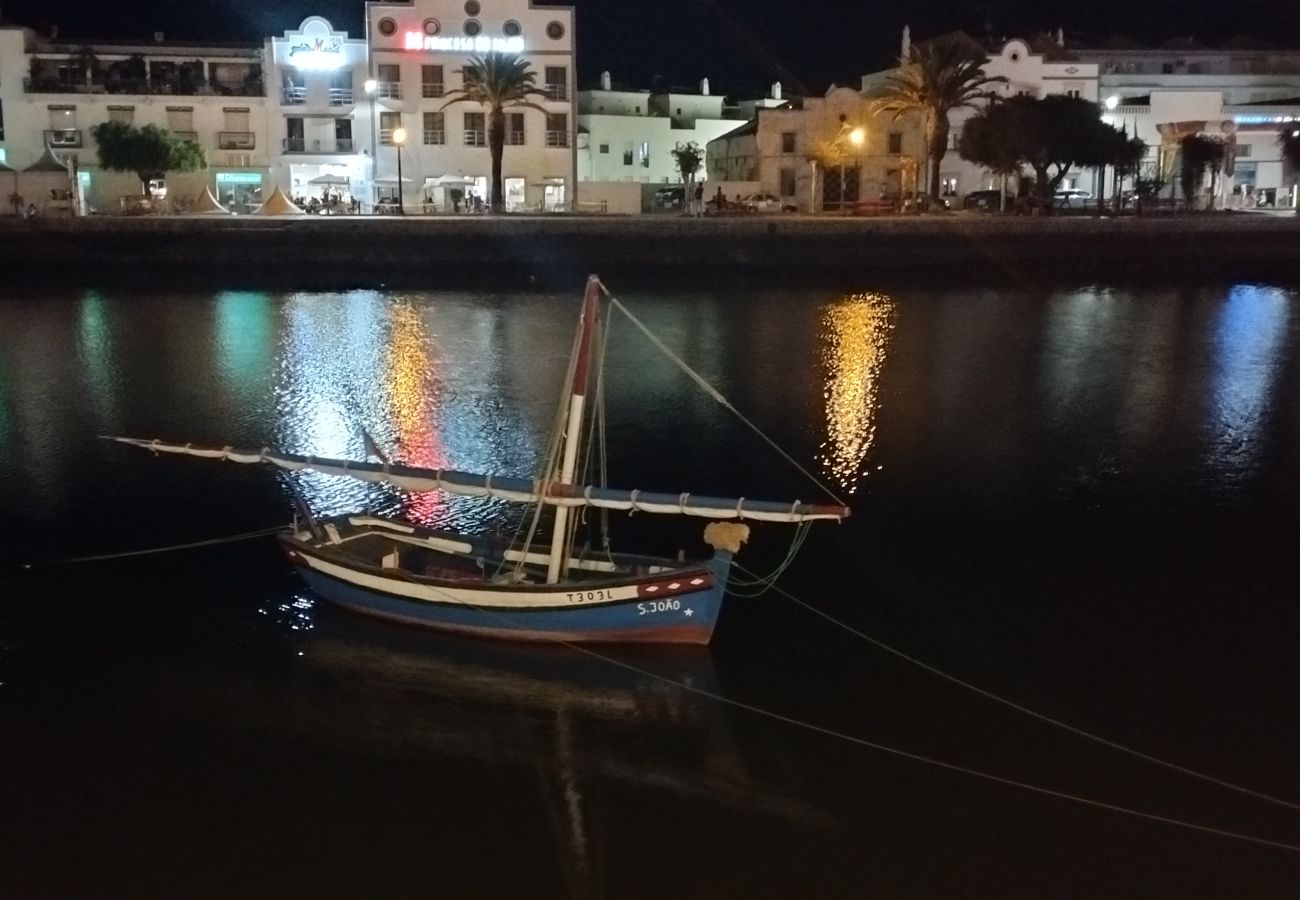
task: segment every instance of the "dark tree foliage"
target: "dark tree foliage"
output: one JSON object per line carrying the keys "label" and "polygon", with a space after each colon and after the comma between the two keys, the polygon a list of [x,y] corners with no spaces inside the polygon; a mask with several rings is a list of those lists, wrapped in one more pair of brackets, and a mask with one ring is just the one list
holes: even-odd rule
{"label": "dark tree foliage", "polygon": [[147,192],[149,181],[163,177],[169,171],[181,172],[194,171],[207,166],[204,150],[195,143],[178,138],[166,129],[153,125],[137,128],[124,122],[108,121],[92,127],[91,132],[97,144],[99,163],[104,169],[135,173],[142,183],[142,192]]}
{"label": "dark tree foliage", "polygon": [[1180,142],[1181,157],[1180,176],[1180,184],[1184,197],[1189,205],[1193,204],[1196,193],[1202,184],[1207,170],[1211,172],[1215,180],[1222,168],[1226,153],[1225,144],[1220,140],[1200,134],[1192,134],[1184,137]]}
{"label": "dark tree foliage", "polygon": [[1053,95],[1041,99],[1019,96],[988,106],[966,123],[959,146],[961,157],[1000,173],[1018,173],[1023,165],[1033,169],[1036,196],[1044,199],[1052,196],[1064,177],[1072,168],[1115,165],[1145,151],[1140,142],[1129,142],[1122,132],[1101,121],[1097,105],[1081,98]]}

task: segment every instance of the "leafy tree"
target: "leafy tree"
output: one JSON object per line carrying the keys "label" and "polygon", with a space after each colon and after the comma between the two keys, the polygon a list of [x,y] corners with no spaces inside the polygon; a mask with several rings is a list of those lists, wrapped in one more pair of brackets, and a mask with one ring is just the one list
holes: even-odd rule
{"label": "leafy tree", "polygon": [[946,153],[950,132],[949,113],[957,109],[978,107],[980,101],[994,98],[991,85],[1006,83],[1006,78],[988,76],[983,69],[988,57],[977,45],[960,36],[950,36],[912,45],[908,58],[901,60],[898,73],[889,76],[881,93],[872,104],[872,113],[891,113],[895,121],[910,114],[918,114],[923,122],[929,166],[929,192],[932,197],[939,196],[941,162]]}
{"label": "leafy tree", "polygon": [[505,138],[505,110],[509,108],[527,108],[546,112],[544,108],[532,101],[531,97],[545,97],[545,92],[535,86],[536,73],[530,70],[529,62],[513,54],[492,51],[481,57],[472,56],[462,71],[464,87],[446,93],[447,99],[442,108],[461,102],[478,103],[488,109],[488,144],[491,157],[491,209],[495,212],[504,212],[504,196],[502,176],[502,160]]}
{"label": "leafy tree", "polygon": [[685,144],[677,143],[671,153],[684,182],[693,182],[695,174],[699,171],[704,158],[704,152],[697,142],[692,141]]}
{"label": "leafy tree", "polygon": [[1181,157],[1180,176],[1180,186],[1189,207],[1194,207],[1196,193],[1202,185],[1207,169],[1212,173],[1212,189],[1222,168],[1227,149],[1223,142],[1214,138],[1198,134],[1189,134],[1180,140]]}
{"label": "leafy tree", "polygon": [[965,159],[999,172],[1012,171],[1021,163],[1034,169],[1036,195],[1042,199],[1050,198],[1071,168],[1111,165],[1128,152],[1122,132],[1102,122],[1096,104],[1076,97],[1054,95],[1043,98],[1015,97],[989,106],[966,123],[959,151]]}
{"label": "leafy tree", "polygon": [[109,121],[92,127],[91,132],[96,142],[99,162],[104,169],[135,173],[141,182],[143,193],[147,193],[150,180],[163,178],[167,172],[186,172],[205,168],[207,164],[203,149],[197,144],[178,138],[167,130],[154,125],[148,125],[138,128],[123,122]]}

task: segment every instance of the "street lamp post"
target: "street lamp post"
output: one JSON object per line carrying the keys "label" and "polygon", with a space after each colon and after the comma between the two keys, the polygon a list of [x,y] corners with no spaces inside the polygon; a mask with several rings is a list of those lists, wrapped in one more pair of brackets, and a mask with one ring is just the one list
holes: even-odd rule
{"label": "street lamp post", "polygon": [[364,89],[369,101],[370,161],[371,179],[372,211],[377,209],[378,199],[378,188],[375,182],[378,175],[376,133],[377,129],[375,115],[375,97],[378,86],[377,80],[371,78],[364,81]]}
{"label": "street lamp post", "polygon": [[407,133],[404,127],[399,126],[393,130],[392,139],[397,151],[397,183],[398,215],[404,215],[402,163],[401,149],[407,139]]}

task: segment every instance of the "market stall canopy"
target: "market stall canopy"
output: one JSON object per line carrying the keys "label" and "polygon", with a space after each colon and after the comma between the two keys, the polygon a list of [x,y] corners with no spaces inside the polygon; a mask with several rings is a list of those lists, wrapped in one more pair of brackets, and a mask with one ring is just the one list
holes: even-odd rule
{"label": "market stall canopy", "polygon": [[277,186],[256,212],[261,215],[306,215],[304,211],[298,207],[285,195],[281,189]]}
{"label": "market stall canopy", "polygon": [[[384,176],[382,177],[378,177],[373,180],[374,183],[380,185],[394,185],[398,183],[398,178],[391,176]],[[412,183],[413,179],[404,176],[400,179],[403,184]]]}
{"label": "market stall canopy", "polygon": [[211,215],[223,214],[230,215],[230,211],[220,204],[216,197],[214,196],[210,187],[205,187],[204,191],[196,199],[190,212],[194,214]]}
{"label": "market stall canopy", "polygon": [[472,185],[476,183],[475,180],[466,176],[457,174],[445,174],[427,180],[429,180],[438,185],[445,186],[457,186]]}
{"label": "market stall canopy", "polygon": [[69,170],[67,165],[56,156],[51,148],[47,146],[41,157],[34,163],[23,170],[25,172],[43,172],[67,174]]}
{"label": "market stall canopy", "polygon": [[332,174],[324,174],[311,179],[307,182],[312,185],[336,185],[341,186],[350,184],[350,179],[346,177]]}

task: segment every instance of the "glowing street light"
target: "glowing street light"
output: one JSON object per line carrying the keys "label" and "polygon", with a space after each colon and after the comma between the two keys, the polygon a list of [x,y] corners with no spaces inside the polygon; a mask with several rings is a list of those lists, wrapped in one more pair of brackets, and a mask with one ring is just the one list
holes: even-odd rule
{"label": "glowing street light", "polygon": [[1115,95],[1108,96],[1104,103],[1107,110],[1113,111],[1119,104],[1119,97]]}
{"label": "glowing street light", "polygon": [[850,130],[849,138],[852,144],[856,146],[861,146],[865,139],[865,129],[861,127],[857,127]]}
{"label": "glowing street light", "polygon": [[392,140],[397,150],[397,183],[398,215],[404,215],[402,164],[401,149],[407,139],[407,130],[400,126],[393,130]]}

